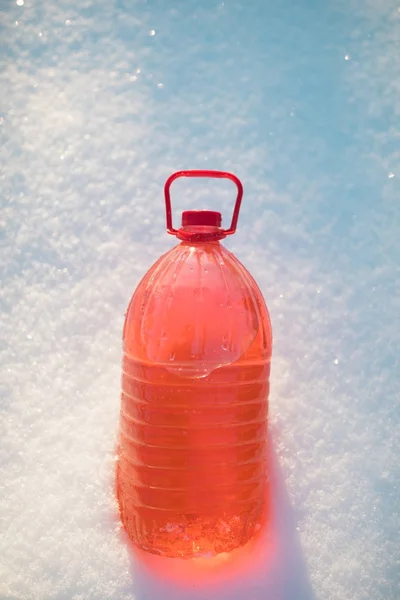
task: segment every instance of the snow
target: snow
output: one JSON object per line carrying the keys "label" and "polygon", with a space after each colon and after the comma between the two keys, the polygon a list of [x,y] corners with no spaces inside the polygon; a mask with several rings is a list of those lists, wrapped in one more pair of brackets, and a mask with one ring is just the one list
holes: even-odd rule
{"label": "snow", "polygon": [[[400,77],[398,60],[399,10],[394,0],[323,3],[228,0],[114,0],[5,1],[1,4],[5,51],[1,76],[2,252],[0,475],[0,600],[213,600],[351,600],[394,600],[399,597],[400,307],[400,227],[398,126]],[[245,196],[237,234],[227,243],[261,283],[275,328],[271,401],[272,523],[257,544],[216,565],[137,556],[129,548],[119,526],[114,497],[115,444],[118,427],[121,334],[124,312],[135,286],[154,260],[175,242],[164,233],[162,184],[172,171],[187,168],[232,169],[244,182]],[[230,212],[234,193],[228,183],[191,181],[174,183],[175,215],[196,203]]]}

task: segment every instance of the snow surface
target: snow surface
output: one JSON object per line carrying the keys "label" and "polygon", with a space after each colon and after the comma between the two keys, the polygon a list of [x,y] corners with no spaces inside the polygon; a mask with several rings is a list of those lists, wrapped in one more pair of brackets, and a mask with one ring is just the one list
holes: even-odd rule
{"label": "snow surface", "polygon": [[[400,596],[399,455],[400,451],[399,376],[400,323],[399,64],[400,8],[393,0],[335,0],[331,2],[246,0],[2,0],[3,69],[1,74],[2,256],[0,476],[0,600],[337,600],[397,600]],[[162,186],[170,172],[184,168],[215,168],[235,171],[244,182],[245,194],[238,232],[228,243],[259,281],[270,309],[274,331],[271,418],[274,514],[270,530],[253,548],[235,558],[235,571],[160,559],[142,560],[131,553],[119,528],[113,489],[114,456],[118,421],[122,322],[127,303],[140,277],[174,241],[165,234]],[[204,201],[229,213],[233,190],[227,183],[191,182],[177,182],[173,190],[176,212]]]}

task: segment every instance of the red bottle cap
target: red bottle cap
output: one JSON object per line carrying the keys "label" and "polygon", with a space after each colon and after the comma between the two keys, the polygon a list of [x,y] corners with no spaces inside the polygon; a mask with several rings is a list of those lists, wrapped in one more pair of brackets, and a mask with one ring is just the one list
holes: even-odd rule
{"label": "red bottle cap", "polygon": [[[218,240],[235,233],[243,194],[243,187],[240,181],[234,174],[221,171],[199,170],[191,170],[177,172],[171,175],[166,181],[164,190],[165,194],[166,214],[167,232],[183,240]],[[222,217],[220,212],[209,210],[187,210],[182,213],[182,226],[179,230],[174,228],[172,222],[172,212],[170,192],[170,185],[179,177],[199,177],[222,178],[231,180],[237,186],[237,195],[231,222],[229,229],[221,229]]]}
{"label": "red bottle cap", "polygon": [[220,227],[222,222],[222,217],[220,212],[209,210],[187,210],[182,213],[182,227],[191,226],[201,226]]}

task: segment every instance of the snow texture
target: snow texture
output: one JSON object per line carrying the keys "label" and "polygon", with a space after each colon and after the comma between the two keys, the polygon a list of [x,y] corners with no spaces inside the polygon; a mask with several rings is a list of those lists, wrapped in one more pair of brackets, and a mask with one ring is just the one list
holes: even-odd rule
{"label": "snow texture", "polygon": [[[399,480],[400,428],[399,347],[400,343],[399,60],[400,10],[392,0],[336,0],[331,2],[246,0],[1,0],[3,63],[1,74],[1,301],[0,600],[396,600],[400,597]],[[196,576],[185,590],[179,582],[193,566],[184,561],[153,560],[148,563],[132,555],[121,533],[115,506],[113,480],[119,405],[121,334],[124,312],[137,282],[158,256],[175,242],[165,234],[162,186],[169,173],[184,168],[232,169],[244,182],[245,192],[238,233],[228,244],[258,280],[271,310],[274,338],[271,408],[271,442],[274,515],[270,533],[259,541],[246,565],[234,575]],[[176,217],[187,207],[221,207],[226,216],[232,208],[233,190],[227,182],[177,182],[172,191]]]}

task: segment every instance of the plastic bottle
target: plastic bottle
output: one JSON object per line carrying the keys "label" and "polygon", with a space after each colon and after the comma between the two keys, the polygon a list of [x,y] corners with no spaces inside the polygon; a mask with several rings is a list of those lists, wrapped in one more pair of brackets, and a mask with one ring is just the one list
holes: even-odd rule
{"label": "plastic bottle", "polygon": [[[123,334],[123,364],[120,433],[117,473],[117,494],[122,522],[129,536],[136,545],[150,552],[172,557],[208,556],[229,551],[247,542],[261,526],[265,502],[266,470],[266,441],[270,366],[272,339],[269,315],[259,288],[250,274],[234,255],[221,245],[220,240],[235,232],[243,192],[241,183],[233,174],[216,171],[184,171],[173,174],[165,184],[167,231],[182,241],[158,260],[138,285],[127,311]],[[170,185],[177,177],[207,177],[228,178],[236,184],[238,193],[231,225],[228,230],[221,229],[221,214],[213,211],[185,211],[182,216],[182,226],[178,231],[172,227]]]}

